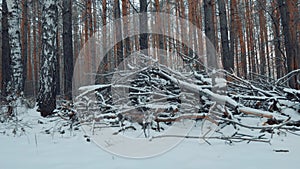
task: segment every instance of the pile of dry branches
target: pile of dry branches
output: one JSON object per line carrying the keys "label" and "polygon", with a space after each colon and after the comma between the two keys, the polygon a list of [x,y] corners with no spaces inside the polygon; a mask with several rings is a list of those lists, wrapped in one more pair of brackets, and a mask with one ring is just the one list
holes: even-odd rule
{"label": "pile of dry branches", "polygon": [[[218,131],[229,126],[233,126],[235,131],[233,136],[227,137],[206,137],[228,140],[246,140],[263,141],[262,135],[254,138],[241,136],[235,137],[241,133],[237,132],[242,128],[263,132],[274,133],[275,130],[285,130],[296,134],[300,129],[300,91],[298,90],[289,88],[286,83],[290,77],[298,74],[300,70],[296,70],[276,81],[262,78],[257,75],[256,80],[245,80],[233,74],[220,69],[208,72],[186,71],[182,72],[170,68],[155,61],[151,60],[151,64],[141,67],[128,63],[128,67],[121,71],[116,71],[113,77],[109,77],[111,83],[81,87],[81,94],[77,96],[75,104],[82,124],[92,125],[99,124],[100,127],[120,127],[117,133],[123,131],[132,129],[139,130],[133,123],[139,123],[147,138],[146,128],[159,132],[163,131],[165,126],[172,125],[172,123],[187,120],[194,120],[198,122],[208,121],[218,126]],[[187,138],[200,138],[192,136],[183,136]]]}

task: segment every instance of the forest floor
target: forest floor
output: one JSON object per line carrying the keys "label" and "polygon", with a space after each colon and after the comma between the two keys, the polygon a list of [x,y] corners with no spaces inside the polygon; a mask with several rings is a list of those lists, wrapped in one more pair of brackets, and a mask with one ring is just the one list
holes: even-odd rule
{"label": "forest floor", "polygon": [[[264,133],[264,138],[268,138],[269,142],[240,142],[236,143],[218,139],[207,142],[202,142],[197,139],[185,139],[179,144],[170,150],[160,155],[149,158],[138,159],[121,157],[110,153],[102,149],[85,135],[87,134],[79,127],[72,131],[67,130],[68,126],[63,124],[63,121],[54,118],[46,119],[39,116],[35,109],[27,109],[19,117],[19,122],[14,124],[10,123],[8,124],[4,123],[0,124],[0,168],[5,169],[41,169],[73,169],[80,168],[91,169],[95,168],[116,169],[130,169],[141,168],[145,169],[160,168],[183,168],[187,169],[200,168],[214,169],[227,168],[236,169],[241,168],[245,169],[250,168],[270,168],[274,169],[285,168],[294,169],[299,168],[299,157],[300,151],[299,136],[282,130],[275,130],[274,134]],[[240,133],[251,134],[253,130],[243,129]],[[233,131],[231,127],[227,127],[223,132],[228,134]],[[197,133],[197,125],[192,130],[190,134]],[[220,136],[217,132],[212,135]],[[51,132],[56,128],[58,132]],[[144,150],[153,148],[150,146]],[[13,130],[17,127],[18,131]],[[248,122],[251,123],[251,118]]]}

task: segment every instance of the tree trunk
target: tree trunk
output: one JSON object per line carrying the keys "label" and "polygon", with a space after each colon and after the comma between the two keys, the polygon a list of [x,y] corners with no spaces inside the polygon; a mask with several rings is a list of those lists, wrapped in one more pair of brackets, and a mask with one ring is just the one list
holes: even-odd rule
{"label": "tree trunk", "polygon": [[283,76],[284,74],[284,67],[283,60],[284,60],[282,56],[281,50],[280,35],[280,14],[276,6],[275,7],[275,3],[273,3],[274,15],[273,31],[274,37],[274,45],[275,55],[276,77],[279,78]]}
{"label": "tree trunk", "polygon": [[[181,39],[183,42],[188,42],[188,31],[186,26],[186,22],[183,21],[185,20],[182,20],[187,18],[186,17],[186,12],[184,4],[184,0],[179,0],[178,4],[179,8],[179,16],[182,18],[183,18],[180,22],[180,29]],[[182,53],[186,56],[188,56],[189,52],[188,47],[185,43],[182,44],[182,50],[181,48]]]}
{"label": "tree trunk", "polygon": [[[34,92],[34,96],[37,96],[38,84],[38,71],[37,54],[37,27],[38,23],[37,23],[36,19],[33,19],[33,50],[32,54],[33,60],[33,80]],[[37,16],[37,2],[33,2],[33,18],[36,18]]]}
{"label": "tree trunk", "polygon": [[23,63],[23,83],[25,86],[25,82],[27,78],[27,65],[28,53],[27,49],[28,37],[27,38],[28,32],[28,17],[27,19],[28,13],[28,1],[26,0],[22,0],[21,3],[22,7],[22,12],[21,29],[21,52]]}
{"label": "tree trunk", "polygon": [[38,110],[41,114],[44,117],[52,114],[56,107],[56,85],[55,78],[56,74],[57,50],[57,43],[56,39],[57,31],[58,19],[57,0],[43,0],[42,27],[43,31],[42,38],[43,36],[42,46],[42,50],[41,59],[42,59],[40,71],[40,76],[39,80],[40,84],[38,99]]}
{"label": "tree trunk", "polygon": [[259,40],[260,44],[259,48],[260,64],[260,74],[262,75],[266,75],[266,60],[265,43],[265,29],[267,29],[266,26],[265,22],[265,18],[264,11],[263,11],[265,8],[265,0],[260,0],[262,1],[258,1],[260,9],[259,10],[259,32],[260,32],[259,36],[260,36]]}
{"label": "tree trunk", "polygon": [[[286,0],[277,0],[278,3],[281,16],[281,22],[283,29],[284,39],[286,51],[285,50],[287,61],[287,68],[288,72],[290,72],[295,69],[296,48],[294,48],[293,43],[294,43],[292,37],[290,27],[290,12],[288,9]],[[296,87],[296,80],[295,78],[291,78],[289,82],[290,86],[294,88]]]}
{"label": "tree trunk", "polygon": [[116,19],[115,24],[116,22],[115,31],[115,43],[116,41],[115,50],[115,67],[121,66],[120,65],[124,58],[123,49],[123,43],[122,41],[118,42],[117,43],[118,39],[121,40],[123,39],[122,32],[122,24],[120,19],[121,17],[120,3],[119,0],[114,0],[114,18]]}
{"label": "tree trunk", "polygon": [[43,29],[42,24],[43,20],[42,22],[42,14],[43,10],[42,12],[43,7],[41,2],[40,1],[36,1],[36,8],[38,20],[37,22],[38,22],[37,39],[37,51],[36,60],[34,61],[37,66],[36,67],[36,80],[37,94],[38,92],[38,86],[40,86],[39,80],[38,80],[40,76],[40,70],[39,70],[41,66],[41,60],[43,40],[42,33],[43,32],[42,29]]}
{"label": "tree trunk", "polygon": [[[26,48],[27,56],[28,60],[27,58],[27,67],[29,67],[25,69],[27,69],[27,75],[26,79],[30,82],[31,85],[29,86],[32,86],[33,79],[32,78],[33,69],[32,68],[32,55],[31,51],[32,47],[31,40],[31,19],[32,15],[30,12],[27,17],[28,24],[27,25],[27,44]],[[28,11],[31,11],[33,7],[29,6],[27,8]],[[33,91],[29,91],[31,92],[32,95],[33,93]]]}
{"label": "tree trunk", "polygon": [[[56,91],[56,95],[60,95],[61,91],[60,76],[60,65],[62,57],[61,57],[62,55],[61,44],[62,46],[61,41],[61,35],[60,37],[61,33],[58,31],[61,30],[61,26],[62,25],[58,24],[56,30],[57,30],[56,33],[56,49],[57,53],[56,58],[57,58],[55,64],[56,68],[54,69],[56,70],[55,73]],[[59,24],[59,21],[58,22]]]}
{"label": "tree trunk", "polygon": [[[299,0],[288,0],[290,1],[286,1],[290,17],[289,21],[291,38],[292,41],[290,43],[292,44],[292,48],[294,53],[293,64],[293,70],[299,69],[300,67],[300,57],[298,52],[299,50],[299,46],[297,40],[297,36],[299,36],[300,32],[299,32],[300,30],[297,29],[300,24],[300,18],[299,9],[300,11],[299,4],[300,4]],[[299,82],[298,84],[296,83],[294,87],[295,88],[299,88],[300,90],[300,86]],[[297,81],[297,78],[294,78],[295,82]]]}
{"label": "tree trunk", "polygon": [[[234,9],[235,4],[233,3],[236,1],[231,0],[230,3],[230,55],[234,57],[235,53],[236,39],[236,31],[235,14],[235,7]],[[236,65],[237,67],[237,73],[238,71],[238,65]],[[236,60],[233,61],[237,62]]]}
{"label": "tree trunk", "polygon": [[64,69],[64,94],[66,99],[68,100],[72,100],[72,87],[73,67],[73,50],[72,41],[73,43],[72,36],[72,0],[64,0],[63,3],[63,12],[62,10],[63,16],[63,49]]}
{"label": "tree trunk", "polygon": [[[189,45],[189,49],[188,53],[190,58],[195,58],[195,60],[200,60],[197,58],[199,58],[198,54],[194,52],[198,47],[197,44],[197,33],[196,29],[191,29],[193,30],[189,30],[189,41],[188,39]],[[194,0],[190,0],[188,1],[189,5],[189,14],[188,12],[189,22],[192,23],[194,25],[196,25],[196,17],[198,14],[196,12],[197,2]],[[194,67],[199,70],[199,66],[200,67],[198,62],[194,62]]]}
{"label": "tree trunk", "polygon": [[8,91],[11,93],[9,94],[17,95],[21,94],[24,88],[23,69],[23,64],[21,52],[20,29],[19,17],[20,15],[19,11],[19,6],[18,2],[14,1],[7,1],[8,10],[9,14],[8,23],[9,27],[8,31],[9,35],[10,55],[11,59],[11,68],[12,72]]}
{"label": "tree trunk", "polygon": [[92,0],[87,0],[87,10],[88,16],[87,14],[88,19],[87,17],[88,21],[88,26],[89,32],[88,34],[90,38],[93,34],[93,22],[92,7]]}
{"label": "tree trunk", "polygon": [[[196,14],[197,12],[196,18],[197,32],[197,37],[198,35],[197,42],[198,51],[199,56],[203,56],[204,54],[204,48],[203,39],[202,28],[203,30],[202,21],[203,18],[202,13],[203,9],[202,8],[202,0],[197,0]],[[203,64],[204,62],[203,57],[199,57],[198,60],[199,62],[196,68],[196,70],[204,70]]]}
{"label": "tree trunk", "polygon": [[214,32],[215,36],[214,34],[215,40],[214,40],[215,42],[215,50],[218,51],[219,51],[218,35],[218,28],[217,24],[216,9],[216,0],[212,0],[211,2],[212,6],[212,12],[213,10],[212,15],[214,30],[215,30]]}
{"label": "tree trunk", "polygon": [[79,7],[75,6],[72,11],[73,28],[74,32],[73,37],[74,35],[73,47],[74,45],[73,52],[73,60],[75,61],[77,58],[79,54],[81,47],[81,39],[78,37],[80,37],[79,26],[79,22],[80,18],[79,20],[78,8]]}
{"label": "tree trunk", "polygon": [[[214,47],[216,46],[215,35],[214,23],[213,18],[213,0],[204,0],[204,11],[205,17],[204,15],[205,29],[205,33],[208,39],[209,39],[213,46]],[[213,66],[213,67],[217,65],[216,55],[215,51],[211,49],[213,47],[208,43],[206,43],[207,58],[208,66]]]}
{"label": "tree trunk", "polygon": [[[249,72],[257,73],[256,72],[255,56],[254,47],[254,43],[255,43],[253,39],[254,35],[253,34],[254,29],[253,26],[253,20],[251,6],[251,2],[248,0],[245,1],[246,5],[246,22],[247,26],[246,27],[247,45],[248,59],[249,63],[248,64],[248,68]],[[252,76],[252,74],[250,74],[250,79]]]}
{"label": "tree trunk", "polygon": [[[102,2],[102,7],[103,11],[102,16],[103,30],[103,50],[106,51],[107,49],[106,45],[107,43],[107,38],[110,38],[106,36],[106,32],[109,31],[105,28],[107,28],[106,23],[107,25],[107,2],[108,1],[104,0]],[[108,72],[110,70],[110,66],[108,57],[104,57],[103,60],[104,65],[103,66],[104,72]],[[103,81],[102,83],[104,83]]]}
{"label": "tree trunk", "polygon": [[8,12],[6,0],[3,0],[2,3],[2,94],[3,96],[7,96],[8,83],[9,83],[11,72],[11,66],[10,68],[11,63],[10,52],[9,37],[8,28],[9,30],[8,21]]}
{"label": "tree trunk", "polygon": [[238,28],[237,30],[239,41],[241,53],[241,64],[240,68],[241,68],[240,76],[246,78],[247,78],[247,70],[246,53],[246,46],[244,38],[243,25],[240,17],[238,13],[237,6],[234,6],[236,13],[237,11],[236,16],[236,20],[237,28]]}
{"label": "tree trunk", "polygon": [[[125,18],[129,17],[127,15],[130,13],[129,8],[130,7],[129,0],[123,0],[122,3],[122,17],[124,18],[123,21],[123,26],[124,26],[123,28],[124,36],[127,35],[129,35],[130,30],[129,29],[129,20],[125,20]],[[124,53],[125,57],[129,56],[131,52],[131,50],[130,39],[128,38],[127,37],[124,41]]]}
{"label": "tree trunk", "polygon": [[234,57],[230,55],[229,43],[228,36],[228,31],[227,20],[226,9],[224,0],[218,0],[219,11],[220,23],[222,48],[222,61],[224,69],[230,72],[231,71],[234,69]]}
{"label": "tree trunk", "polygon": [[[140,36],[139,40],[140,44],[140,51],[144,51],[142,53],[146,55],[148,55],[148,32],[147,34],[148,28],[148,21],[146,13],[147,11],[147,0],[140,0],[140,13],[142,14],[139,19],[140,19],[139,23],[140,31]],[[146,33],[141,33],[144,32]]]}

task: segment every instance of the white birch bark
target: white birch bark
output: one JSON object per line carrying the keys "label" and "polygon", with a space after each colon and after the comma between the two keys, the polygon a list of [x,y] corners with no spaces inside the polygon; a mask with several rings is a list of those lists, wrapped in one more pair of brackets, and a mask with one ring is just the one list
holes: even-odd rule
{"label": "white birch bark", "polygon": [[20,94],[23,90],[23,85],[24,87],[23,80],[23,65],[21,53],[20,31],[19,16],[20,16],[19,1],[17,0],[7,0],[7,5],[9,14],[8,23],[9,27],[8,31],[9,35],[9,39],[11,63],[11,71],[12,69],[11,79],[8,86],[8,89],[7,89],[10,94]]}
{"label": "white birch bark", "polygon": [[38,106],[42,116],[46,116],[52,114],[56,107],[56,86],[55,77],[56,73],[57,51],[56,38],[57,34],[58,16],[57,4],[57,0],[44,0],[43,3],[42,27],[42,49],[41,60],[40,77],[39,81],[40,85],[38,97]]}

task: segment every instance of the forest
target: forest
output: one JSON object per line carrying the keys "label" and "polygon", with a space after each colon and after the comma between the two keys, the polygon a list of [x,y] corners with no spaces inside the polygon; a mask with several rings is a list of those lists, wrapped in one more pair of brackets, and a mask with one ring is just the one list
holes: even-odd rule
{"label": "forest", "polygon": [[[65,126],[72,130],[78,126],[84,127],[90,137],[100,128],[114,128],[113,136],[129,131],[142,131],[142,138],[160,139],[166,137],[181,137],[189,139],[202,139],[210,145],[210,139],[223,140],[230,143],[243,141],[269,143],[275,131],[286,131],[299,136],[300,128],[300,56],[300,0],[60,0],[1,0],[0,74],[1,88],[0,99],[0,123],[15,123],[24,107],[31,109],[35,108],[41,117],[58,118],[68,124],[44,132],[58,132],[63,135]],[[169,135],[161,135],[157,134],[187,119],[208,128],[202,130],[205,134],[198,136],[183,135],[175,132]],[[22,132],[26,127],[18,124],[12,130]],[[235,134],[227,135],[224,129],[231,126]],[[240,133],[240,129],[258,132],[245,135]],[[11,130],[5,124],[0,130]],[[270,133],[270,137],[258,133]],[[221,134],[215,136],[212,132]]]}

